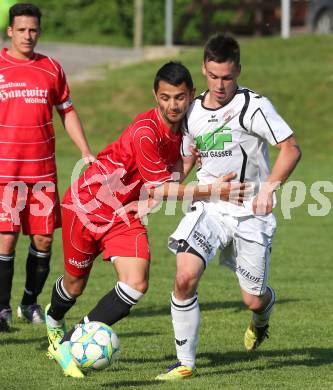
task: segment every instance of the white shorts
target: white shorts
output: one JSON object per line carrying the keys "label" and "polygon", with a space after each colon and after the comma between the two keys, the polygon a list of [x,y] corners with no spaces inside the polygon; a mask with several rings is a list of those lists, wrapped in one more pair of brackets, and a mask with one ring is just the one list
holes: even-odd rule
{"label": "white shorts", "polygon": [[272,241],[276,228],[276,222],[273,214],[258,217],[252,215],[241,217],[234,217],[228,214],[224,214],[218,211],[213,203],[199,201],[194,203],[191,207],[189,212],[184,216],[175,232],[169,237],[169,249],[176,254],[179,240],[185,240],[191,247],[197,251],[204,261],[206,267],[212,260],[219,248],[221,251],[220,260],[221,264],[225,265],[232,269],[236,274],[238,278],[240,286],[243,290],[253,295],[261,296],[265,293],[267,285],[269,263]]}

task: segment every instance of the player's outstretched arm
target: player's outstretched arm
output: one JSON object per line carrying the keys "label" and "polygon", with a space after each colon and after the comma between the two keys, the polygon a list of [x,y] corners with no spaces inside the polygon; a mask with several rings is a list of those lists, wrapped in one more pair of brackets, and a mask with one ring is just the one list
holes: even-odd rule
{"label": "player's outstretched arm", "polygon": [[253,189],[251,185],[247,183],[230,182],[236,177],[236,173],[231,173],[216,180],[213,184],[207,185],[184,185],[174,182],[167,182],[153,189],[146,190],[142,192],[142,197],[140,200],[134,201],[115,211],[118,215],[123,216],[127,213],[131,212],[135,213],[135,218],[142,218],[149,214],[162,200],[181,200],[185,199],[191,201],[207,199],[222,199],[238,205],[242,205],[244,201],[252,195]]}
{"label": "player's outstretched arm", "polygon": [[70,112],[60,114],[63,124],[68,134],[80,151],[85,163],[88,164],[93,162],[96,160],[95,156],[91,152],[83,128],[82,124],[78,115],[75,110],[68,111]]}
{"label": "player's outstretched arm", "polygon": [[236,177],[236,173],[230,173],[225,176],[216,180],[214,183],[206,185],[185,185],[174,182],[167,182],[157,187],[149,189],[149,197],[158,200],[186,200],[193,201],[209,199],[220,199],[237,204],[242,204],[244,200],[248,197],[252,191],[252,186],[246,183],[232,182],[230,181]]}
{"label": "player's outstretched arm", "polygon": [[279,150],[279,152],[271,173],[267,180],[263,185],[261,189],[254,199],[253,202],[253,212],[257,215],[264,215],[270,213],[273,207],[273,192],[288,179],[295,168],[301,157],[301,151],[294,136],[292,136],[276,145]]}

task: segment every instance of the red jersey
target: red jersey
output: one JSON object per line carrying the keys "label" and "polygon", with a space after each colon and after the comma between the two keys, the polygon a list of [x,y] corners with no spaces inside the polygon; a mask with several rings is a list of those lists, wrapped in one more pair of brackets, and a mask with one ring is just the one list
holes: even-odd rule
{"label": "red jersey", "polygon": [[60,65],[49,57],[34,53],[32,60],[19,60],[8,55],[7,49],[2,49],[0,56],[0,182],[5,183],[16,180],[35,183],[41,180],[56,181],[55,152],[55,140],[52,119],[53,105],[60,112],[68,112],[73,109],[69,94],[69,90],[64,73]]}
{"label": "red jersey", "polygon": [[67,192],[63,203],[75,205],[76,210],[80,210],[87,215],[89,220],[103,223],[114,221],[114,211],[124,205],[139,198],[143,186],[150,188],[158,186],[167,181],[171,180],[172,168],[180,157],[181,133],[174,134],[167,126],[161,117],[157,107],[145,113],[140,114],[121,135],[118,140],[109,145],[98,154],[97,161],[84,172],[79,179]]}

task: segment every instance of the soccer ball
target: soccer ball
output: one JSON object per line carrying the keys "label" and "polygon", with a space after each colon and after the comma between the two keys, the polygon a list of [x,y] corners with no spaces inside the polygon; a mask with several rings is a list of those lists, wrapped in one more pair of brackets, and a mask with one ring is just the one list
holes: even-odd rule
{"label": "soccer ball", "polygon": [[87,322],[89,323],[79,324],[73,333],[70,340],[70,351],[74,359],[80,368],[84,370],[102,370],[111,364],[117,356],[119,352],[119,340],[117,336],[110,327],[103,323],[99,322]]}

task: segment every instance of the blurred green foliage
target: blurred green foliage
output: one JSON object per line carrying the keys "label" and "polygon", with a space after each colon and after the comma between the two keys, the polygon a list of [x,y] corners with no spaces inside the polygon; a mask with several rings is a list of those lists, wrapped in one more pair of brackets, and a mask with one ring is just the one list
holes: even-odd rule
{"label": "blurred green foliage", "polygon": [[[30,0],[40,8],[43,14],[42,26],[45,39],[50,40],[121,45],[131,46],[133,40],[134,0]],[[228,8],[231,4],[239,4],[241,0],[174,0],[174,44],[202,44],[211,33],[222,29],[226,26],[239,21],[239,12]],[[144,45],[157,44],[163,44],[165,31],[165,0],[143,0],[144,6],[144,31],[143,41]],[[241,17],[243,21],[249,18],[243,13]]]}
{"label": "blurred green foliage", "polygon": [[97,0],[93,1],[89,0],[47,0],[33,0],[33,3],[40,7],[43,14],[42,25],[43,30],[47,38],[52,37],[59,40],[81,41],[90,43],[105,42],[124,44],[131,42],[133,18],[133,2],[128,0]]}

